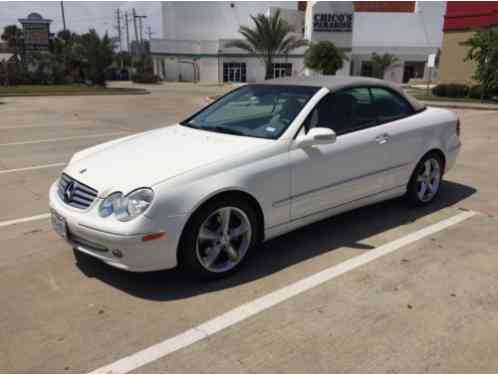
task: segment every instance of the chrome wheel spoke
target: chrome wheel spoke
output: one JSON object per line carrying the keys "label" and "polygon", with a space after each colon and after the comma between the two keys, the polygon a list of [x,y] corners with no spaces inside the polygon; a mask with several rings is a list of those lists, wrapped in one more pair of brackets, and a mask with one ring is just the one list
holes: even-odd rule
{"label": "chrome wheel spoke", "polygon": [[227,254],[229,259],[234,262],[239,260],[239,255],[238,253],[231,244],[229,244],[223,249],[225,250]]}
{"label": "chrome wheel spoke", "polygon": [[249,231],[249,226],[244,223],[242,223],[237,227],[231,230],[229,234],[230,239],[235,239],[241,236]]}
{"label": "chrome wheel spoke", "polygon": [[424,175],[426,176],[430,176],[431,172],[431,160],[427,160],[424,165],[425,166]]}
{"label": "chrome wheel spoke", "polygon": [[220,211],[221,226],[222,234],[227,235],[229,230],[231,211],[231,208],[225,208]]}
{"label": "chrome wheel spoke", "polygon": [[218,245],[215,246],[207,249],[207,254],[205,258],[204,259],[206,266],[210,267],[213,265],[220,254],[222,249],[222,246]]}
{"label": "chrome wheel spoke", "polygon": [[420,191],[419,190],[420,198],[423,199],[424,199],[427,189],[428,185],[424,180],[421,184]]}
{"label": "chrome wheel spoke", "polygon": [[214,241],[219,240],[220,236],[215,232],[203,226],[200,231],[199,234],[199,239],[201,240]]}
{"label": "chrome wheel spoke", "polygon": [[427,183],[427,187],[429,191],[430,194],[433,194],[435,190],[433,184],[432,185],[429,181],[429,183]]}

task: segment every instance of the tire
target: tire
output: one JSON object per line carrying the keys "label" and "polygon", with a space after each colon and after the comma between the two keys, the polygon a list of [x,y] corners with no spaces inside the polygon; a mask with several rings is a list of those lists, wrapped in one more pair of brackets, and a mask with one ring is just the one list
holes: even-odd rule
{"label": "tire", "polygon": [[[179,266],[192,277],[200,279],[218,279],[233,273],[239,269],[251,251],[257,244],[260,238],[258,216],[250,203],[237,197],[229,195],[210,201],[201,207],[189,220],[183,233],[179,248]],[[224,226],[228,217],[228,227]]]}
{"label": "tire", "polygon": [[425,206],[433,202],[438,195],[443,176],[444,168],[444,163],[441,157],[437,153],[431,152],[424,156],[417,165],[408,184],[406,197],[409,203],[414,206]]}

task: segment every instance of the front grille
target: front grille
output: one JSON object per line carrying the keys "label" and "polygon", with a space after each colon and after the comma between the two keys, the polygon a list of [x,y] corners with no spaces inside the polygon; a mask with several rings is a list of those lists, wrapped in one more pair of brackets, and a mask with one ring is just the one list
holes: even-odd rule
{"label": "front grille", "polygon": [[[62,174],[59,180],[58,189],[58,194],[61,199],[67,204],[73,207],[81,209],[86,209],[93,203],[97,196],[97,190],[83,184],[69,176],[65,174]],[[72,184],[71,191],[67,191],[68,185]]]}

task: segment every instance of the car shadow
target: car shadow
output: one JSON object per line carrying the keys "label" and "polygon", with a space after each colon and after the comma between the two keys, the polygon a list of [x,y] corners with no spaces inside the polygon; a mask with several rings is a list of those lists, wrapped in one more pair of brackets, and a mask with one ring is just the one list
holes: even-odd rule
{"label": "car shadow", "polygon": [[360,250],[369,250],[374,248],[361,242],[362,240],[396,227],[407,224],[449,206],[455,205],[476,192],[475,188],[449,181],[443,181],[438,199],[429,206],[418,208],[411,208],[401,199],[396,199],[361,208],[320,221],[264,243],[248,258],[242,268],[236,273],[226,278],[214,281],[204,282],[190,279],[178,269],[157,272],[141,273],[132,273],[113,268],[89,256],[82,254],[77,255],[77,266],[88,277],[92,277],[139,298],[161,301],[183,299],[201,294],[233,287],[257,279],[265,277],[293,265],[328,252],[344,247]]}

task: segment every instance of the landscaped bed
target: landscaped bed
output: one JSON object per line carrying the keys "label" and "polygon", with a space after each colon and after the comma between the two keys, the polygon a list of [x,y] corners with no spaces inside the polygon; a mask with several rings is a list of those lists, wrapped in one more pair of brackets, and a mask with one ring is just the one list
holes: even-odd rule
{"label": "landscaped bed", "polygon": [[434,101],[467,103],[478,104],[476,103],[485,104],[498,104],[498,100],[494,99],[487,99],[483,100],[474,98],[466,97],[455,97],[437,96],[432,94],[430,90],[428,95],[427,90],[423,89],[415,88],[411,88],[406,90],[408,94],[413,95],[416,99],[424,101]]}
{"label": "landscaped bed", "polygon": [[64,95],[133,95],[148,94],[149,91],[139,88],[112,88],[97,86],[93,86],[78,84],[69,84],[67,85],[26,85],[4,86],[0,86],[0,96],[41,96]]}

